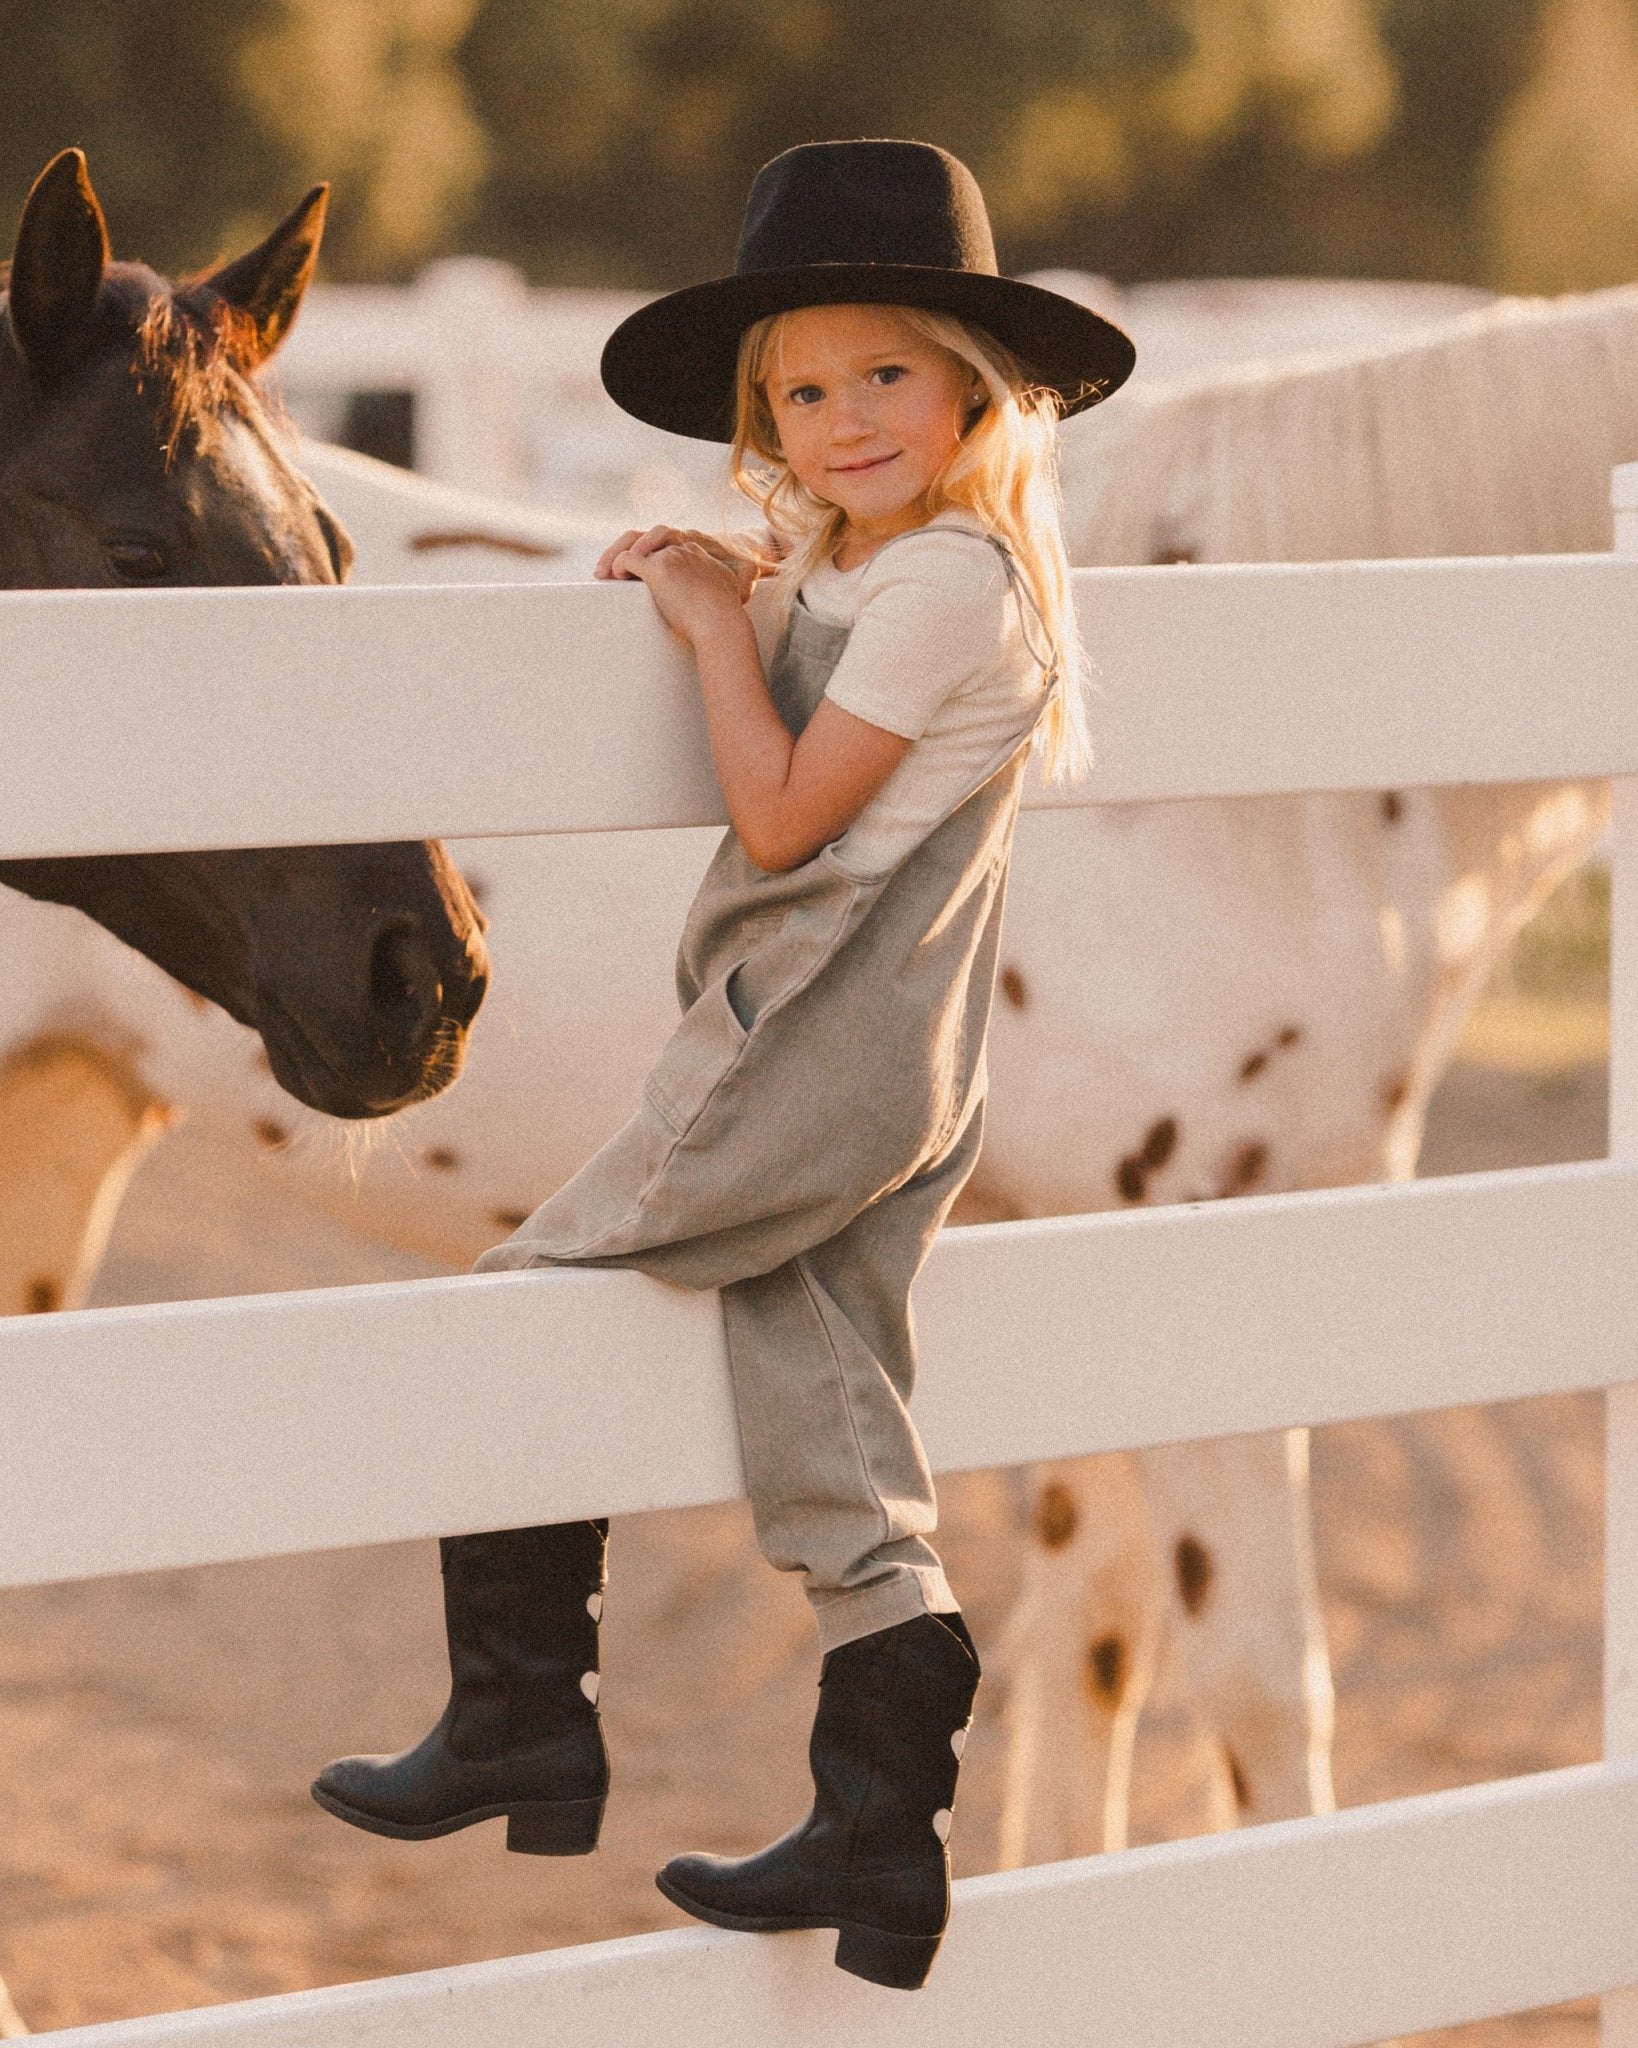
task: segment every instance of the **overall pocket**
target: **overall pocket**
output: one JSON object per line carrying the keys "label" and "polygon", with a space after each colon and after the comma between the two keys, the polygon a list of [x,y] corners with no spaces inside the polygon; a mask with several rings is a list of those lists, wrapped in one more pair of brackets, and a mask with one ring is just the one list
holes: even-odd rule
{"label": "overall pocket", "polygon": [[679,1137],[685,1133],[743,1050],[748,1034],[729,997],[729,985],[738,966],[710,984],[688,1010],[645,1082],[646,1099]]}

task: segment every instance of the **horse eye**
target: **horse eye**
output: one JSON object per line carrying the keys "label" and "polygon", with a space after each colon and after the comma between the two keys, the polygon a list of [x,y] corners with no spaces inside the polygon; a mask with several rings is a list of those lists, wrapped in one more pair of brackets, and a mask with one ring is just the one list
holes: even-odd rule
{"label": "horse eye", "polygon": [[159,545],[144,541],[116,541],[108,544],[106,551],[109,562],[117,575],[128,581],[155,580],[167,574],[170,566],[166,553]]}

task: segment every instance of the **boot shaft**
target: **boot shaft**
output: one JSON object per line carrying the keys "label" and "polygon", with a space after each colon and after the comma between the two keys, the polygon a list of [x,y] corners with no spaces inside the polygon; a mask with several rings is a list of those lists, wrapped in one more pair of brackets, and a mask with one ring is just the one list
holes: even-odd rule
{"label": "boot shaft", "polygon": [[491,1756],[544,1741],[578,1720],[594,1717],[599,1681],[598,1632],[605,1578],[607,1520],[592,1520],[444,1538],[440,1545],[452,1688],[446,1726],[451,1749],[468,1758]]}
{"label": "boot shaft", "polygon": [[950,1828],[957,1778],[981,1666],[960,1615],[922,1616],[839,1647],[825,1658],[809,1757],[816,1793],[812,1824],[855,1869],[896,1867],[910,1861],[941,1858]]}

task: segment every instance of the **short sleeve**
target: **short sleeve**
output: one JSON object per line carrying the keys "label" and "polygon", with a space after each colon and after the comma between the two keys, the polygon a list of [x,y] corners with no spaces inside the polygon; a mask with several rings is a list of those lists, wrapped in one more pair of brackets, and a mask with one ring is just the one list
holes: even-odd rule
{"label": "short sleeve", "polygon": [[1007,630],[1008,575],[998,550],[979,535],[957,528],[929,528],[884,547],[866,568],[860,587],[857,613],[843,653],[824,694],[853,715],[911,741],[919,739],[943,704],[964,686],[995,669]]}

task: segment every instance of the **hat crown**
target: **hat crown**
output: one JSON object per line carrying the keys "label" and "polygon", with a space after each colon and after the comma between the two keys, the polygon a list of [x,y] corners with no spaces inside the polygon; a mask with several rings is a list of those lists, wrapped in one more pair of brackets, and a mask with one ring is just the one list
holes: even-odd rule
{"label": "hat crown", "polygon": [[997,275],[997,263],[987,210],[975,177],[958,159],[934,145],[914,141],[862,140],[799,145],[777,156],[756,175],[747,204],[735,272],[741,276],[826,263],[907,265]]}

